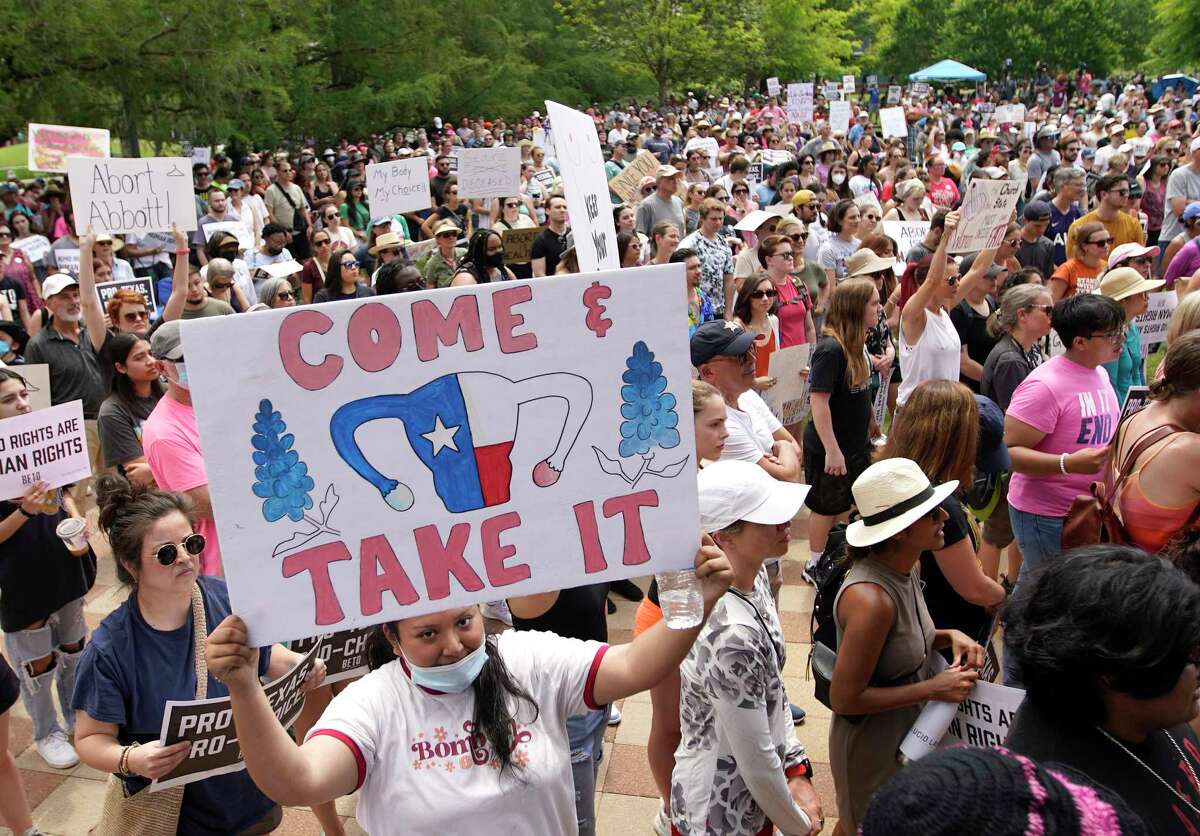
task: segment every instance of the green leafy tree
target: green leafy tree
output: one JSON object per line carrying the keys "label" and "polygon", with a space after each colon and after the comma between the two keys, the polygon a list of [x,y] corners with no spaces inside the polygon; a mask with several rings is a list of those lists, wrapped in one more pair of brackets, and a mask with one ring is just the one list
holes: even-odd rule
{"label": "green leafy tree", "polygon": [[1155,68],[1164,72],[1173,72],[1200,66],[1200,12],[1197,8],[1195,0],[1156,0],[1153,6],[1154,15],[1153,36],[1150,47],[1151,59]]}

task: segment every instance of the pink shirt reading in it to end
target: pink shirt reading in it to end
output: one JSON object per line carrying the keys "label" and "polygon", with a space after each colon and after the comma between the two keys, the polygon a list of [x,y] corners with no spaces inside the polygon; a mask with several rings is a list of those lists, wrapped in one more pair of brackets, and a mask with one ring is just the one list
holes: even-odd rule
{"label": "pink shirt reading in it to end", "polygon": [[[1088,368],[1071,361],[1065,356],[1055,356],[1035,370],[1016,388],[1006,415],[1046,434],[1033,450],[1057,455],[1107,444],[1115,431],[1121,409],[1107,374],[1102,367]],[[1074,473],[1031,476],[1015,473],[1011,477],[1008,495],[1009,504],[1019,510],[1041,516],[1064,517],[1076,496],[1087,493],[1091,482],[1097,480],[1097,474]]]}
{"label": "pink shirt reading in it to end", "polygon": [[[165,490],[184,492],[209,484],[200,448],[200,441],[193,407],[176,401],[168,395],[161,398],[143,426],[142,446],[148,463],[159,487]],[[200,571],[202,575],[222,575],[220,547],[215,523],[212,518],[202,519],[197,518],[194,530],[206,538],[206,547],[200,557]]]}

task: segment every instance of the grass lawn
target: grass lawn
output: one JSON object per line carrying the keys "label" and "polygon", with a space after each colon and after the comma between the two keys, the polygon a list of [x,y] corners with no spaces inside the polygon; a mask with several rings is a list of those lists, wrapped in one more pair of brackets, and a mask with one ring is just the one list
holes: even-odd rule
{"label": "grass lawn", "polygon": [[[0,179],[7,179],[9,171],[13,171],[18,179],[25,180],[32,178],[38,174],[30,171],[26,166],[28,161],[28,147],[27,143],[0,147]],[[163,155],[180,155],[180,145],[176,143],[168,143],[163,146]],[[143,140],[140,144],[142,156],[153,156],[155,152],[153,143]],[[112,139],[111,152],[113,156],[122,156],[121,143],[118,139]]]}

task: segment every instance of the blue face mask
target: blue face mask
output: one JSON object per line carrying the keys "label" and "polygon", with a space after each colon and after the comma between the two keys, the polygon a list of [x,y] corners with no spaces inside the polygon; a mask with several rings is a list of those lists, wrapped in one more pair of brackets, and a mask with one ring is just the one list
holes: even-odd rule
{"label": "blue face mask", "polygon": [[176,363],[175,365],[178,379],[176,382],[182,388],[189,389],[188,377],[186,367],[184,363]]}
{"label": "blue face mask", "polygon": [[11,345],[8,341],[4,340],[0,340],[0,356],[7,354],[11,349]]}
{"label": "blue face mask", "polygon": [[448,665],[432,667],[422,667],[414,664],[405,656],[413,682],[418,685],[428,689],[448,693],[460,693],[470,687],[488,660],[486,639],[474,650],[456,662]]}

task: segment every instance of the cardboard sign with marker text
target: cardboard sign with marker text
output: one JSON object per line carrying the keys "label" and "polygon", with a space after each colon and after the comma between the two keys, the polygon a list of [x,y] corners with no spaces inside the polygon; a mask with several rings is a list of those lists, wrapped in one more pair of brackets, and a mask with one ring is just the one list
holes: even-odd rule
{"label": "cardboard sign with marker text", "polygon": [[192,231],[198,228],[190,160],[183,157],[119,158],[96,159],[85,157],[69,157],[67,161],[76,231],[81,236],[90,225],[97,233],[153,232],[169,229],[173,223],[182,231]]}

